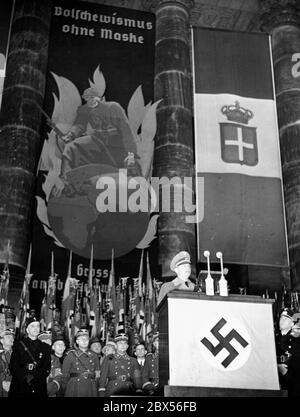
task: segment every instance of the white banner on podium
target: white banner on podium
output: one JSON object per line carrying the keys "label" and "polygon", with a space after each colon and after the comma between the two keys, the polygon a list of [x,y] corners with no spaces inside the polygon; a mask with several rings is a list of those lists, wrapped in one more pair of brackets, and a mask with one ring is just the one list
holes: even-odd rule
{"label": "white banner on podium", "polygon": [[175,299],[169,298],[169,305],[169,330],[169,364],[170,376],[169,385],[178,386],[194,386],[250,389],[279,390],[273,325],[272,304],[253,302],[218,301],[187,299]]}

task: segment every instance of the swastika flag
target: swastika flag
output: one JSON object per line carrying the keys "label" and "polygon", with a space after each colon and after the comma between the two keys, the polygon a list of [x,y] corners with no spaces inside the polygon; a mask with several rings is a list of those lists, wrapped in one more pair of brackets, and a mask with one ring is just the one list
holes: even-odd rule
{"label": "swastika flag", "polygon": [[264,34],[240,33],[228,31],[194,28],[193,33],[194,65],[194,87],[196,168],[198,177],[204,177],[204,201],[198,198],[198,204],[204,205],[204,217],[198,228],[198,257],[202,262],[203,249],[215,252],[216,248],[222,251],[227,262],[254,265],[286,266],[288,261],[283,201],[281,166],[277,123],[272,74],[269,36]]}
{"label": "swastika flag", "polygon": [[169,326],[168,330],[169,350],[169,385],[180,386],[188,386],[267,390],[278,390],[279,386],[273,326],[272,304],[271,300],[264,300],[259,297],[247,297],[231,296],[224,301],[219,297],[202,296],[201,299],[176,296],[168,298],[168,308]]}

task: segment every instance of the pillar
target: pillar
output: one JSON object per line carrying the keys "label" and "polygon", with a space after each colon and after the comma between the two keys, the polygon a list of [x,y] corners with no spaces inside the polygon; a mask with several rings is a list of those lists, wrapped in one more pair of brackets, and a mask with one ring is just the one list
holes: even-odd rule
{"label": "pillar", "polygon": [[300,62],[300,8],[294,0],[274,0],[262,3],[265,12],[260,16],[261,29],[270,32],[271,36],[277,106],[281,156],[287,230],[290,267],[292,289],[300,288],[300,139],[300,69],[295,73],[295,54],[299,54],[298,63]]}
{"label": "pillar", "polygon": [[[193,5],[193,1],[175,0],[163,0],[155,2],[156,22],[156,44],[154,89],[155,93],[155,100],[162,99],[157,111],[157,134],[155,140],[154,167],[153,175],[160,178],[165,177],[170,178],[179,177],[183,181],[184,177],[194,177],[194,155],[192,69],[190,55],[190,32],[189,21],[190,11]],[[188,214],[183,210],[180,214],[172,209],[169,213],[161,211],[158,224],[158,242],[159,262],[162,280],[166,280],[172,273],[170,269],[170,263],[173,256],[181,250],[185,250],[190,253],[192,262],[192,276],[195,276],[196,254],[196,231],[195,224],[190,224],[185,221]]]}
{"label": "pillar", "polygon": [[12,271],[16,270],[15,274],[20,276],[20,280],[24,278],[23,272],[26,267],[31,235],[31,223],[37,165],[42,145],[40,135],[41,114],[39,109],[42,105],[44,96],[46,75],[49,31],[51,14],[51,0],[16,0],[10,40],[0,117],[0,182],[1,186],[0,199],[0,262],[5,262],[6,249],[8,241],[10,241],[11,251],[9,260],[11,272],[10,289],[14,290],[16,284]]}

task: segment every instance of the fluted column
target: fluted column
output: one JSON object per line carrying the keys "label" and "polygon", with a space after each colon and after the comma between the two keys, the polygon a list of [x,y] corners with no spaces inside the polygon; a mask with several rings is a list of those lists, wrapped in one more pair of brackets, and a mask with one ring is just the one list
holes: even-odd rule
{"label": "fluted column", "polygon": [[[155,1],[156,23],[156,44],[155,67],[155,100],[162,99],[157,111],[157,120],[158,124],[154,160],[154,176],[171,178],[176,177],[183,179],[194,175],[193,121],[192,106],[193,101],[192,94],[192,72],[190,56],[190,42],[189,13],[194,1],[171,0]],[[191,254],[193,269],[192,275],[195,275],[195,224],[187,224],[186,219],[187,212],[175,213],[172,209],[170,213],[161,212],[158,225],[159,263],[161,267],[162,278],[165,279],[172,274],[170,270],[170,262],[174,255],[181,250],[186,250]]]}
{"label": "fluted column", "polygon": [[300,5],[294,0],[275,0],[271,1],[262,1],[263,13],[260,17],[261,29],[271,33],[275,83],[281,155],[286,216],[292,289],[300,286],[300,139],[300,72],[295,77],[295,54],[300,54]]}
{"label": "fluted column", "polygon": [[42,145],[40,135],[41,115],[39,109],[43,102],[45,86],[49,32],[51,13],[51,0],[16,0],[9,49],[0,118],[0,258],[0,262],[4,262],[7,243],[10,240],[11,251],[10,264],[22,270],[26,267],[31,231],[32,204],[34,200],[34,191],[37,163]]}

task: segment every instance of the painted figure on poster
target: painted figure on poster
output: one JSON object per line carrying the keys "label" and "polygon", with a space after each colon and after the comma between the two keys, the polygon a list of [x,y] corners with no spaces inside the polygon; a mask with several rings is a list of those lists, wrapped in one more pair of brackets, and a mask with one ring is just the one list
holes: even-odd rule
{"label": "painted figure on poster", "polygon": [[[82,98],[87,102],[78,108],[76,118],[74,124],[67,134],[61,137],[65,144],[62,156],[61,173],[55,185],[54,195],[58,197],[64,188],[67,181],[66,177],[66,173],[80,166],[92,164],[105,164],[110,165],[116,168],[122,168],[139,164],[134,160],[137,155],[137,151],[136,140],[126,115],[122,107],[116,102],[106,102],[100,92],[95,86],[85,89]],[[136,176],[141,173],[140,169],[136,169]]]}
{"label": "painted figure on poster", "polygon": [[[104,77],[98,66],[94,73],[93,81],[89,80],[90,87],[86,89],[81,97],[76,86],[66,78],[52,74],[57,86],[59,95],[54,95],[54,107],[50,125],[52,129],[45,142],[40,161],[40,170],[48,172],[42,187],[45,198],[37,196],[37,214],[46,234],[51,237],[58,246],[64,246],[80,256],[89,257],[90,244],[94,244],[94,259],[109,259],[112,246],[117,257],[129,252],[136,247],[142,249],[148,247],[151,241],[155,238],[157,215],[151,215],[151,202],[148,211],[132,212],[124,209],[118,198],[116,210],[99,211],[98,203],[99,195],[99,180],[109,177],[115,184],[117,197],[125,186],[128,200],[133,192],[138,192],[148,198],[149,190],[148,182],[151,176],[154,145],[154,138],[156,131],[156,111],[159,101],[145,105],[141,85],[137,88],[128,103],[126,112],[118,102],[106,101],[104,95],[106,84]],[[146,178],[147,187],[143,190],[137,182],[137,191],[128,189],[129,178]],[[126,182],[120,182],[119,169],[126,171]],[[87,102],[83,105],[82,97]]]}

